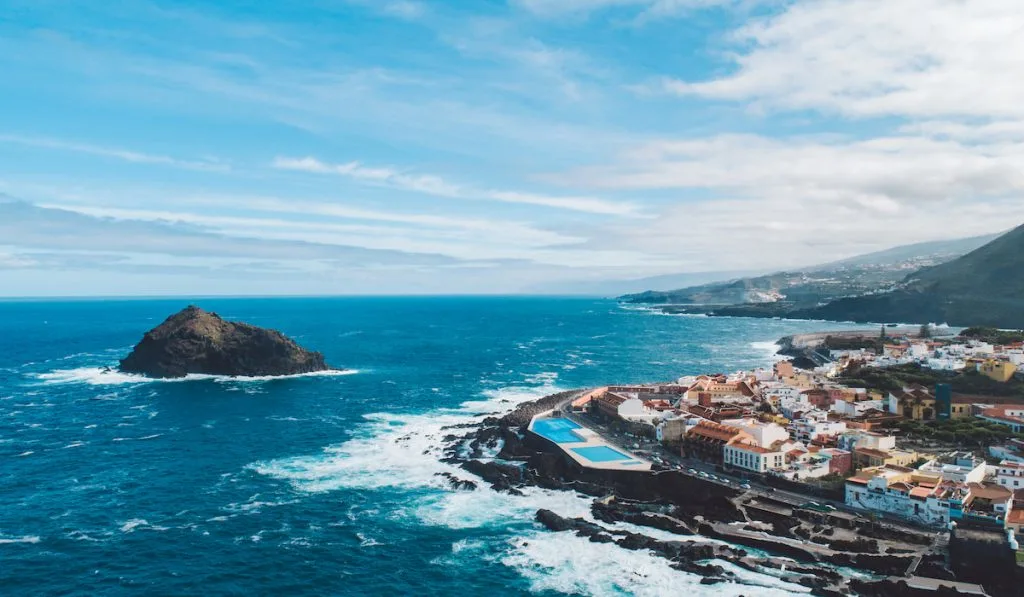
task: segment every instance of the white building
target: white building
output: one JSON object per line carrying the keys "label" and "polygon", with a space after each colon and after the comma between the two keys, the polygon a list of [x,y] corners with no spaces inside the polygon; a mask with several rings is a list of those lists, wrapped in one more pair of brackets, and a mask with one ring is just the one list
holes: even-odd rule
{"label": "white building", "polygon": [[916,359],[922,359],[927,357],[931,352],[926,344],[921,342],[911,344],[908,351],[909,356]]}
{"label": "white building", "polygon": [[764,423],[751,418],[743,418],[741,419],[730,419],[721,421],[722,424],[735,427],[747,433],[751,436],[758,446],[766,447],[770,447],[777,442],[785,442],[789,440],[790,436],[788,431],[780,425],[773,423]]}
{"label": "white building", "polygon": [[785,467],[785,456],[783,452],[748,444],[728,444],[723,447],[723,461],[725,466],[747,470],[758,473],[765,473],[771,470],[779,469]]}
{"label": "white building", "polygon": [[937,475],[944,480],[965,483],[979,483],[983,481],[986,475],[986,462],[982,459],[973,457],[972,453],[967,452],[963,453],[955,453],[950,455],[942,461],[934,459],[927,462],[918,468],[918,472]]}
{"label": "white building", "polygon": [[844,416],[851,417],[859,416],[872,409],[881,411],[885,411],[885,403],[881,400],[867,400],[855,402],[849,402],[840,400],[835,402],[830,406],[832,411]]}
{"label": "white building", "polygon": [[847,480],[845,487],[845,503],[850,507],[895,515],[928,525],[937,526],[949,524],[950,510],[949,502],[951,490],[941,486],[921,486],[911,481],[907,468],[886,466],[866,469],[856,476]]}
{"label": "white building", "polygon": [[943,356],[945,357],[928,358],[925,363],[928,368],[933,370],[948,371],[956,371],[964,369],[966,367],[966,363],[963,359],[951,356]]}
{"label": "white building", "polygon": [[1012,491],[1024,488],[1024,463],[1021,463],[1008,460],[1002,460],[998,466],[996,480],[998,484]]}
{"label": "white building", "polygon": [[851,451],[855,448],[869,449],[889,452],[896,449],[896,437],[893,435],[885,435],[880,433],[861,430],[849,430],[840,435],[838,439],[838,447],[845,450]]}
{"label": "white building", "polygon": [[808,443],[820,436],[830,436],[842,433],[847,429],[845,421],[828,421],[827,414],[822,411],[811,411],[802,418],[794,421],[790,424],[790,430],[793,438],[797,441]]}
{"label": "white building", "polygon": [[762,385],[761,394],[764,399],[774,405],[781,406],[782,401],[798,401],[802,399],[806,402],[806,397],[801,394],[801,390],[797,387],[775,382],[777,383],[767,383]]}

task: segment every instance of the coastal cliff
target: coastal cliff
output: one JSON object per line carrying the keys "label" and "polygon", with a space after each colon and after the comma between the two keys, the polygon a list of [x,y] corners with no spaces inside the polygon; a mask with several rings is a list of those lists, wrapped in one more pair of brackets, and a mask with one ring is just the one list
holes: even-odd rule
{"label": "coastal cliff", "polygon": [[283,376],[329,370],[322,354],[306,350],[279,332],[239,322],[229,322],[217,315],[194,306],[190,306],[166,319],[163,323],[146,333],[129,355],[120,361],[120,370],[160,378],[179,378],[191,374],[205,374],[235,376]]}

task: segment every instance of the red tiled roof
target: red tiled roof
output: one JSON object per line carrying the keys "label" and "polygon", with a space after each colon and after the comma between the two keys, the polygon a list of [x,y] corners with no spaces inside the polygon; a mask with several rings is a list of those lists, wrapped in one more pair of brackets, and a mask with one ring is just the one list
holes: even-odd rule
{"label": "red tiled roof", "polygon": [[1024,418],[1013,416],[1006,414],[1008,410],[1021,410],[1021,407],[1009,406],[1000,406],[983,410],[982,415],[996,419],[998,419],[1013,423],[1024,424]]}
{"label": "red tiled roof", "polygon": [[741,430],[737,428],[716,423],[709,421],[701,421],[687,433],[687,437],[691,436],[696,439],[704,439],[722,442],[727,442],[742,434]]}
{"label": "red tiled roof", "polygon": [[926,486],[922,484],[917,487],[913,488],[910,492],[910,496],[914,498],[924,499],[931,495],[934,490],[934,486]]}
{"label": "red tiled roof", "polygon": [[968,483],[972,496],[983,499],[1005,501],[1011,496],[1011,491],[1003,486],[993,483]]}

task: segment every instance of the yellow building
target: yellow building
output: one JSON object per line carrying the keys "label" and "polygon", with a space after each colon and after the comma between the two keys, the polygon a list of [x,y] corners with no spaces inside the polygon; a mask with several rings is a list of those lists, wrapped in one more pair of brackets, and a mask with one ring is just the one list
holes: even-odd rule
{"label": "yellow building", "polygon": [[855,468],[859,469],[863,468],[889,466],[906,466],[916,461],[919,457],[915,452],[896,449],[888,450],[881,450],[869,448],[859,448],[855,447],[853,453],[853,460]]}
{"label": "yellow building", "polygon": [[935,398],[925,388],[917,387],[890,394],[888,398],[889,403],[888,408],[889,412],[900,415],[908,419],[929,421],[937,418]]}
{"label": "yellow building", "polygon": [[979,365],[978,370],[981,374],[996,381],[1005,383],[1012,378],[1017,369],[1015,365],[1008,361],[989,359]]}

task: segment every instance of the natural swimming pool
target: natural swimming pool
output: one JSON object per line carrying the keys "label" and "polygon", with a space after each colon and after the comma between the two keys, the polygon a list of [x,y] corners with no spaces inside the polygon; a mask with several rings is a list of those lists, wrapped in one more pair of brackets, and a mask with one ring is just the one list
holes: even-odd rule
{"label": "natural swimming pool", "polygon": [[591,447],[573,448],[572,451],[593,462],[604,462],[626,460],[633,460],[631,457],[624,454],[607,446],[595,446]]}
{"label": "natural swimming pool", "polygon": [[559,418],[552,418],[550,419],[538,419],[534,421],[532,430],[539,435],[559,444],[570,443],[580,443],[586,441],[572,430],[581,428],[581,426],[570,420]]}

